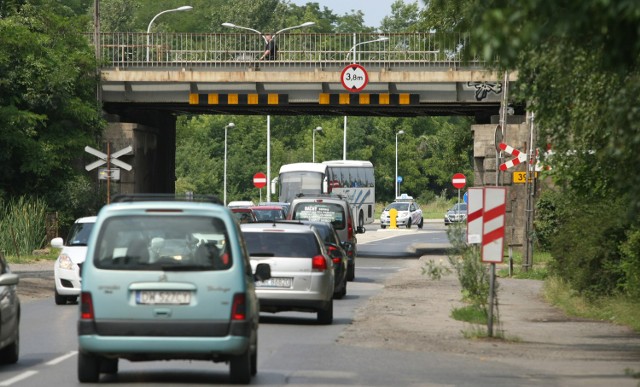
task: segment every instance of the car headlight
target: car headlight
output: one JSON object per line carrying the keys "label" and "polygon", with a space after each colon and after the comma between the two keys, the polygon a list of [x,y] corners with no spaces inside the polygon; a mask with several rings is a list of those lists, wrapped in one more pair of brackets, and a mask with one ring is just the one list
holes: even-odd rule
{"label": "car headlight", "polygon": [[73,270],[74,266],[74,264],[70,257],[66,254],[61,254],[58,258],[58,264],[59,268],[67,270]]}

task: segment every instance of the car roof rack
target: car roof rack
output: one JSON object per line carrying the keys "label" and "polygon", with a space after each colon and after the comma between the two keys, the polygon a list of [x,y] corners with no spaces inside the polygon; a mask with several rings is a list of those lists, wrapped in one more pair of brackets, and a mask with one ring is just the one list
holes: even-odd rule
{"label": "car roof rack", "polygon": [[186,195],[184,196],[175,194],[163,193],[129,193],[125,194],[118,194],[113,197],[111,201],[113,203],[135,202],[152,201],[163,201],[186,202],[205,202],[222,205],[222,201],[217,196],[211,195]]}

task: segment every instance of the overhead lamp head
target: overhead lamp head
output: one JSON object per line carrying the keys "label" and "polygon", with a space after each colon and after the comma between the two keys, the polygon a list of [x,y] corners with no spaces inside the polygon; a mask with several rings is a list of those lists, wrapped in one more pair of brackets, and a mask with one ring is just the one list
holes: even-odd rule
{"label": "overhead lamp head", "polygon": [[193,9],[193,7],[191,6],[182,6],[176,9],[178,11],[185,11]]}

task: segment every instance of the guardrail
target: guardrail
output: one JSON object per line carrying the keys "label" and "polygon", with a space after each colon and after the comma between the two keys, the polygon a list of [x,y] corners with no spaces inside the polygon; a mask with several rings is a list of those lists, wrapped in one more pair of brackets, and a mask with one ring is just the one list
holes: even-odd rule
{"label": "guardrail", "polygon": [[[350,63],[360,63],[392,69],[396,67],[442,67],[457,68],[461,66],[460,49],[469,43],[468,38],[462,35],[446,35],[431,33],[413,33],[377,34],[365,33],[343,34],[326,34],[284,33],[275,37],[278,48],[277,60],[257,61],[264,50],[265,42],[259,34],[233,33],[214,33],[208,34],[178,33],[102,33],[98,35],[98,51],[103,68],[113,68],[126,69],[143,67],[148,69],[189,66],[210,69],[246,68],[253,66],[280,68],[306,68],[343,67]],[[477,60],[466,61],[465,66],[483,66],[484,62]],[[384,35],[389,40],[375,41]],[[88,35],[93,44],[94,35]]]}

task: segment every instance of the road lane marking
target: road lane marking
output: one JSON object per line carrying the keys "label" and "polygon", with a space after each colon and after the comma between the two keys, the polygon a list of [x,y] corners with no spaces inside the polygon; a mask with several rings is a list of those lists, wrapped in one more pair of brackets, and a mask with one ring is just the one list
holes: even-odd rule
{"label": "road lane marking", "polygon": [[46,363],[44,363],[48,366],[56,365],[57,364],[77,354],[77,351],[73,351],[61,356],[57,358],[53,359]]}
{"label": "road lane marking", "polygon": [[10,386],[13,384],[23,380],[34,375],[38,373],[38,371],[26,371],[10,379],[0,382],[0,386]]}

